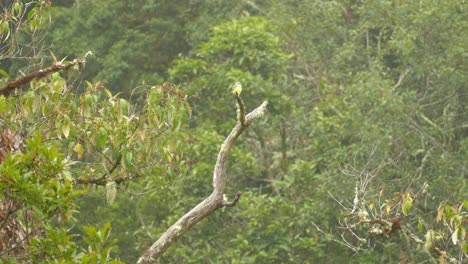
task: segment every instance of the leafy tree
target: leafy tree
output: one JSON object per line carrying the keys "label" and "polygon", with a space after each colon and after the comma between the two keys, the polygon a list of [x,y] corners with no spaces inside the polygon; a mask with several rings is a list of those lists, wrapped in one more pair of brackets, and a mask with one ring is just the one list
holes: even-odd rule
{"label": "leafy tree", "polygon": [[[86,246],[76,245],[74,235],[67,232],[69,225],[77,223],[74,214],[78,208],[74,199],[83,193],[82,184],[100,186],[106,190],[109,205],[114,201],[118,187],[133,179],[152,174],[161,180],[165,180],[164,167],[170,164],[166,162],[164,146],[168,138],[162,134],[166,131],[177,131],[190,113],[183,92],[175,86],[166,84],[148,89],[145,106],[137,108],[129,102],[111,94],[102,82],[94,84],[89,83],[81,94],[65,79],[84,66],[86,56],[72,61],[55,60],[51,66],[28,74],[15,80],[2,79],[0,92],[1,138],[0,162],[1,188],[2,241],[1,260],[8,260],[40,262],[46,261],[94,263],[112,261],[110,252],[115,250],[116,240],[110,238],[110,225],[105,223],[103,229],[98,230],[93,227],[84,227]],[[34,25],[40,17],[30,16],[16,25]],[[1,35],[5,43],[16,36],[12,35]],[[2,21],[14,22],[18,20],[13,17],[2,17]],[[15,54],[5,48],[2,58]],[[11,14],[15,13],[16,4],[22,2],[15,2],[10,6]],[[46,8],[46,3],[39,2],[34,8]],[[29,89],[21,90],[25,85],[29,85]]]}
{"label": "leafy tree", "polygon": [[[271,107],[272,117],[268,117],[267,122],[274,122],[275,131],[266,131],[261,128],[253,128],[253,134],[248,138],[250,146],[256,148],[249,151],[260,153],[264,153],[264,157],[258,157],[260,161],[258,165],[262,179],[272,177],[270,165],[274,164],[276,169],[281,169],[286,160],[283,146],[285,142],[270,144],[274,139],[280,136],[277,131],[281,132],[284,125],[284,119],[278,115],[283,111],[290,111],[292,107],[288,101],[286,89],[287,80],[285,75],[286,63],[289,56],[282,51],[279,39],[274,33],[274,28],[269,21],[261,17],[245,17],[213,27],[209,40],[200,44],[195,56],[187,58],[183,57],[174,61],[173,67],[169,70],[172,80],[176,83],[180,82],[187,86],[189,94],[193,94],[189,99],[192,105],[193,113],[191,124],[203,129],[215,126],[223,126],[225,119],[231,109],[225,99],[231,86],[237,81],[241,81],[244,87],[243,94],[246,99],[246,105],[251,105],[257,101],[268,97]],[[279,161],[273,161],[267,153],[280,152]],[[243,156],[250,156],[246,152]],[[257,178],[253,173],[252,177]],[[215,110],[217,114],[213,116]]]}
{"label": "leafy tree", "polygon": [[[74,222],[73,213],[77,208],[73,198],[82,192],[77,190],[77,184],[93,184],[99,186],[105,186],[109,203],[113,202],[118,186],[134,178],[152,174],[163,179],[165,175],[157,172],[166,164],[161,145],[166,139],[160,134],[167,129],[176,130],[178,126],[172,126],[182,120],[187,113],[183,95],[174,87],[167,85],[152,88],[148,94],[148,106],[143,114],[138,115],[128,101],[113,96],[102,85],[90,85],[82,95],[75,94],[59,74],[54,74],[46,80],[33,81],[29,90],[16,96],[2,99],[2,111],[4,132],[3,140],[13,140],[13,146],[25,143],[15,155],[7,155],[0,167],[2,172],[2,192],[5,199],[4,212],[8,217],[3,221],[19,221],[23,224],[30,223],[25,229],[26,235],[32,237],[19,244],[23,248],[32,247],[32,253],[36,247],[39,255],[32,254],[21,256],[25,259],[51,260],[61,256],[61,251],[44,252],[40,249],[52,243],[73,243],[69,239],[65,241],[51,241],[57,231],[50,227],[60,224],[65,231],[68,222]],[[108,250],[99,245],[98,251],[90,251],[88,257],[83,257],[83,261],[95,253],[107,255]],[[106,234],[99,238],[104,242],[108,239],[109,226]],[[76,259],[79,255],[70,254],[67,262]],[[43,232],[48,239],[33,238]],[[102,243],[94,239],[86,242]],[[4,149],[5,153],[17,149]],[[24,219],[19,217],[24,214],[29,217]],[[72,245],[64,244],[65,247],[76,247]]]}
{"label": "leafy tree", "polygon": [[[461,124],[465,123],[466,110],[460,97],[465,77],[458,73],[462,64],[451,56],[463,57],[457,43],[446,37],[452,33],[456,40],[465,23],[460,17],[461,3],[456,1],[437,3],[426,1],[418,3],[402,3],[391,1],[360,3],[348,2],[291,1],[276,4],[271,15],[281,22],[283,37],[292,45],[297,60],[293,67],[297,93],[304,96],[295,99],[303,104],[309,118],[298,133],[311,135],[300,145],[308,147],[295,150],[300,158],[295,163],[306,164],[322,175],[323,188],[344,206],[342,223],[354,215],[355,222],[341,227],[349,231],[358,226],[362,227],[356,237],[351,233],[342,242],[357,241],[358,246],[345,244],[354,250],[362,250],[363,242],[376,241],[374,237],[385,237],[402,227],[401,239],[411,241],[398,247],[388,244],[384,247],[372,246],[373,253],[358,255],[358,261],[375,262],[383,250],[391,249],[391,259],[401,258],[421,261],[430,257],[425,252],[433,252],[435,257],[460,262],[466,252],[464,243],[458,240],[463,224],[437,231],[444,239],[437,240],[447,242],[450,234],[458,233],[452,245],[444,244],[420,251],[415,250],[415,244],[421,246],[433,238],[429,235],[438,224],[432,224],[447,203],[460,205],[464,203],[465,184],[464,153],[460,151],[465,141]],[[458,219],[465,219],[462,207],[454,206]]]}
{"label": "leafy tree", "polygon": [[114,91],[123,92],[128,97],[133,94],[132,90],[142,82],[151,83],[163,82],[166,70],[175,56],[187,48],[183,28],[185,11],[190,1],[147,1],[143,2],[127,1],[75,1],[70,7],[57,7],[54,13],[54,20],[49,41],[60,56],[80,56],[84,51],[91,50],[95,56],[89,58],[90,64],[83,78],[89,80],[106,80]]}

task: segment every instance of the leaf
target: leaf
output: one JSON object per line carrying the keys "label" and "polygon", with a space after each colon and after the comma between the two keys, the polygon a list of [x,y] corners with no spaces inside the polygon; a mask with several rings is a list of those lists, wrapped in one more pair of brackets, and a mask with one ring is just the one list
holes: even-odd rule
{"label": "leaf", "polygon": [[438,213],[436,218],[436,222],[440,222],[444,216],[445,209],[442,205],[440,208],[439,206]]}
{"label": "leaf", "polygon": [[133,155],[133,153],[129,151],[130,152],[127,152],[125,156],[125,160],[127,165],[132,165]]}
{"label": "leaf", "polygon": [[119,102],[120,104],[121,114],[123,115],[127,115],[128,113],[128,104],[126,100],[122,99],[121,98]]}
{"label": "leaf", "polygon": [[12,9],[12,13],[14,17],[18,17],[21,15],[23,8],[23,4],[21,2],[17,2],[13,4]]}
{"label": "leaf", "polygon": [[3,70],[1,68],[0,70],[0,75],[4,76],[5,78],[9,78],[9,74]]}
{"label": "leaf", "polygon": [[0,114],[7,111],[8,107],[7,109],[7,103],[5,97],[1,96],[0,99]]}
{"label": "leaf", "polygon": [[70,130],[70,120],[69,116],[65,116],[63,121],[62,128],[62,132],[66,139],[67,138],[68,138]]}
{"label": "leaf", "polygon": [[58,61],[56,57],[52,51],[50,49],[49,51],[54,61],[54,63],[57,63]]}
{"label": "leaf", "polygon": [[83,144],[77,143],[79,144],[76,144],[74,149],[78,156],[78,159],[81,159],[83,155],[84,149],[82,145]]}
{"label": "leaf", "polygon": [[3,28],[3,32],[7,34],[7,37],[4,38],[7,39],[9,35],[10,29],[8,21],[4,21],[2,26]]}
{"label": "leaf", "polygon": [[108,89],[104,88],[103,91],[109,99],[112,98],[112,94]]}
{"label": "leaf", "polygon": [[98,147],[100,148],[106,145],[107,140],[108,136],[108,132],[102,127],[100,127],[99,130],[98,134],[96,136],[96,147]]}
{"label": "leaf", "polygon": [[106,241],[109,239],[111,230],[111,224],[108,222],[104,224],[103,228],[99,232],[101,236],[101,241],[105,242]]}
{"label": "leaf", "polygon": [[412,206],[412,202],[413,200],[410,194],[408,192],[404,197],[404,199],[402,207],[402,211],[405,216],[409,213],[409,209],[410,210]]}
{"label": "leaf", "polygon": [[34,9],[30,9],[32,10],[28,12],[27,19],[30,20],[31,20],[36,13],[37,9],[36,11],[36,8],[32,8]]}
{"label": "leaf", "polygon": [[419,231],[422,232],[424,228],[423,222],[421,218],[419,217],[418,221],[418,225],[417,226]]}
{"label": "leaf", "polygon": [[458,242],[458,229],[459,231],[458,227],[457,230],[456,228],[452,234],[451,239],[453,244],[456,245]]}
{"label": "leaf", "polygon": [[452,206],[446,205],[445,208],[445,218],[446,220],[450,220],[452,223],[452,219],[456,214],[457,210]]}

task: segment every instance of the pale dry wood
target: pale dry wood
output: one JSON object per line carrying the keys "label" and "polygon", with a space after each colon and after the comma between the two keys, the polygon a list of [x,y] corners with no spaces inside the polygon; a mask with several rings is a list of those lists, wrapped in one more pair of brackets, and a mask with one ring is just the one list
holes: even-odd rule
{"label": "pale dry wood", "polygon": [[245,108],[241,98],[237,95],[237,123],[225,140],[221,146],[214,169],[213,178],[213,193],[208,197],[179,219],[176,223],[169,227],[153,245],[145,251],[143,255],[138,261],[139,264],[148,263],[157,263],[160,256],[184,233],[191,229],[191,227],[220,208],[233,206],[240,199],[240,193],[237,193],[236,198],[232,201],[228,201],[224,199],[224,192],[226,185],[226,165],[229,153],[236,140],[251,123],[255,119],[263,115],[266,110],[268,102],[264,102],[249,114],[245,115]]}

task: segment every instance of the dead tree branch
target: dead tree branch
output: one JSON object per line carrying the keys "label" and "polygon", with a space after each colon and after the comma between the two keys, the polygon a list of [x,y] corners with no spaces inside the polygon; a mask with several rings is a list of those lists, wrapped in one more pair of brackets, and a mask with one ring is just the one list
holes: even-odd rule
{"label": "dead tree branch", "polygon": [[240,198],[240,193],[237,193],[236,198],[232,201],[227,201],[224,197],[224,192],[226,184],[226,165],[229,153],[236,140],[251,123],[255,119],[263,115],[266,110],[267,102],[264,102],[249,114],[245,115],[245,108],[241,98],[237,95],[237,123],[225,140],[221,146],[214,169],[213,178],[213,193],[208,197],[179,219],[176,223],[169,227],[153,245],[145,251],[142,257],[138,261],[139,264],[148,263],[157,263],[160,256],[182,235],[189,230],[196,224],[219,208],[234,206]]}

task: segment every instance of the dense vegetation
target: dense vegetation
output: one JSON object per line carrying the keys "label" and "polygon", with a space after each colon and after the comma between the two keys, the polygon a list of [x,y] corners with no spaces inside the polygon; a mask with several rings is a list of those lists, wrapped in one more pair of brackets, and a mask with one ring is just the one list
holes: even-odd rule
{"label": "dense vegetation", "polygon": [[[213,168],[221,143],[236,121],[235,101],[225,101],[231,85],[241,80],[246,107],[251,108],[268,99],[269,112],[244,133],[231,153],[227,197],[243,192],[237,206],[220,210],[198,224],[164,254],[161,263],[461,263],[468,259],[468,168],[468,76],[466,67],[468,26],[466,5],[463,0],[379,1],[262,0],[256,1],[155,1],[114,0],[46,1],[3,1],[0,22],[0,258],[1,262],[132,263],[175,221],[210,193]],[[24,81],[20,86],[9,85],[16,80]],[[39,70],[50,70],[50,74],[41,75]]]}

